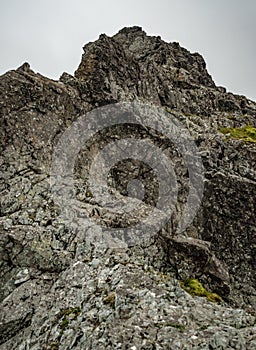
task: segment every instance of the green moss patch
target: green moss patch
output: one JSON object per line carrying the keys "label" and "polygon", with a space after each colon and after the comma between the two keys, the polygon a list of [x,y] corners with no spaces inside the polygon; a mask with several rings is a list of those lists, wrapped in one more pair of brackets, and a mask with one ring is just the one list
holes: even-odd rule
{"label": "green moss patch", "polygon": [[240,128],[222,128],[221,127],[220,132],[227,136],[228,139],[232,138],[234,139],[243,140],[244,142],[251,143],[256,143],[256,128],[255,128],[252,126],[248,125]]}
{"label": "green moss patch", "polygon": [[81,313],[81,309],[79,307],[75,307],[75,308],[66,309],[62,311],[62,320],[59,327],[60,328],[59,341],[64,332],[68,327],[70,321],[77,318]]}
{"label": "green moss patch", "polygon": [[189,280],[181,281],[180,283],[181,287],[187,292],[193,296],[195,296],[206,297],[209,301],[214,302],[220,302],[223,300],[222,299],[218,294],[207,291],[200,282],[196,279],[187,279]]}
{"label": "green moss patch", "polygon": [[174,324],[169,324],[169,326],[177,329],[182,332],[185,330],[185,326],[181,325],[182,324],[178,324],[172,323]]}

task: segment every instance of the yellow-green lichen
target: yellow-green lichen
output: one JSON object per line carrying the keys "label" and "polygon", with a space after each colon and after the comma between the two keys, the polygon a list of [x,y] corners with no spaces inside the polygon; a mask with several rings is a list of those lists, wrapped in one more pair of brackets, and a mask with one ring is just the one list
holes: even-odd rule
{"label": "yellow-green lichen", "polygon": [[207,291],[200,282],[196,279],[187,279],[189,280],[181,281],[180,283],[181,287],[187,292],[193,296],[195,296],[206,297],[209,301],[214,302],[220,302],[223,300],[222,299],[218,294]]}
{"label": "yellow-green lichen", "polygon": [[228,139],[233,138],[233,139],[242,140],[247,143],[256,143],[256,128],[250,125],[248,125],[243,127],[237,128],[222,128],[221,127],[220,132],[227,136]]}
{"label": "yellow-green lichen", "polygon": [[169,276],[167,274],[160,272],[159,275],[159,277],[162,283],[166,283],[169,279]]}
{"label": "yellow-green lichen", "polygon": [[185,330],[185,326],[177,323],[172,323],[167,325],[169,325],[169,326],[177,329],[182,332]]}

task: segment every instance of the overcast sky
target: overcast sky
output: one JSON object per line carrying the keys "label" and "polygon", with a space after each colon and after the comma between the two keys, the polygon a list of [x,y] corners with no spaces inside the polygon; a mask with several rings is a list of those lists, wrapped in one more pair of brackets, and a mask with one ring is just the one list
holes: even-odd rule
{"label": "overcast sky", "polygon": [[63,71],[73,74],[81,60],[82,48],[87,42],[96,40],[101,32],[111,36],[125,26],[139,25],[150,35],[159,35],[167,42],[177,41],[184,47],[193,52],[199,52],[204,56],[208,69],[216,84],[224,86],[230,91],[244,95],[256,101],[256,71],[255,67],[256,49],[256,0],[105,0],[0,0],[0,74],[18,67],[25,61],[29,62],[33,70],[54,79],[58,79]]}

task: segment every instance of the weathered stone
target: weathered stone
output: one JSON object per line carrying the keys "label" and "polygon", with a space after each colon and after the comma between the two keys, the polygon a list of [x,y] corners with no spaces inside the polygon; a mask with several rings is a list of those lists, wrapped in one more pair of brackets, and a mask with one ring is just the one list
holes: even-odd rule
{"label": "weathered stone", "polygon": [[[255,349],[256,274],[256,211],[256,153],[255,144],[226,138],[219,130],[250,125],[256,128],[256,103],[228,92],[222,87],[217,87],[208,72],[203,57],[197,53],[192,54],[177,43],[166,43],[159,37],[150,37],[139,27],[123,29],[112,38],[102,34],[96,42],[85,45],[82,60],[74,76],[63,72],[59,81],[54,81],[32,71],[28,63],[0,77],[0,311],[0,349],[64,349]],[[186,162],[182,158],[182,149],[160,132],[140,125],[115,125],[99,132],[83,145],[74,165],[75,190],[82,207],[79,213],[85,212],[95,221],[83,226],[75,222],[70,226],[60,215],[62,207],[54,200],[50,187],[50,177],[53,152],[64,131],[82,116],[98,107],[121,101],[137,101],[145,103],[148,109],[147,118],[156,124],[160,122],[158,113],[151,113],[155,105],[171,120],[179,120],[189,131],[197,145],[204,168],[204,193],[201,205],[193,222],[182,234],[178,233],[178,225],[189,194],[189,176]],[[114,214],[104,207],[104,198],[97,197],[88,184],[89,170],[98,152],[110,143],[131,137],[153,143],[170,159],[178,184],[177,200],[171,218],[160,230],[140,232],[134,228],[127,237],[121,229],[131,227],[146,217],[149,226],[156,216],[166,215],[160,210],[149,215],[157,203],[159,192],[157,178],[148,163],[135,159],[119,162],[112,167],[102,197],[109,193],[121,204],[131,210],[126,214]],[[219,293],[224,301],[214,304],[203,297],[193,297],[180,287],[180,280],[197,277],[210,291]],[[186,134],[180,129],[179,138],[186,141]],[[72,139],[67,146],[73,147],[77,139]],[[116,229],[116,236],[109,234],[111,228]],[[196,174],[196,181],[202,180],[201,174]],[[196,199],[200,197],[196,190],[192,193]],[[171,197],[176,191],[166,191]],[[84,132],[78,128],[76,136]]]}

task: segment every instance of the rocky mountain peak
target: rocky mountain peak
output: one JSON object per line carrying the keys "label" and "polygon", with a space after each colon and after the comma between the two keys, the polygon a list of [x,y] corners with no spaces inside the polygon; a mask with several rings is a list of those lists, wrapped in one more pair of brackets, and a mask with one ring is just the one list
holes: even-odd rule
{"label": "rocky mountain peak", "polygon": [[201,55],[197,53],[191,53],[177,43],[166,43],[158,36],[149,36],[139,27],[132,27],[123,29],[111,38],[102,34],[96,42],[85,45],[82,60],[75,73],[81,93],[85,91],[90,92],[89,102],[98,105],[125,100],[143,99],[152,102],[157,105],[165,106],[187,114],[194,114],[209,115],[215,111],[247,114],[256,113],[245,97],[228,94],[224,88],[216,86],[206,67],[206,63]]}
{"label": "rocky mountain peak", "polygon": [[[256,287],[256,209],[255,205],[256,191],[256,103],[245,97],[226,92],[225,88],[216,86],[201,55],[190,52],[176,43],[166,43],[158,36],[149,36],[140,27],[122,28],[113,38],[102,33],[97,41],[85,44],[81,62],[74,75],[63,73],[58,82],[33,72],[28,62],[0,77],[0,308],[0,350],[27,349],[62,350],[85,349],[235,349],[252,350],[256,349]],[[167,218],[160,226],[155,225],[162,217]]]}
{"label": "rocky mountain peak", "polygon": [[130,27],[125,27],[120,30],[119,30],[118,34],[115,35],[124,34],[129,36],[130,35],[136,34],[134,35],[139,35],[141,34],[146,36],[146,32],[141,28],[143,27],[137,26],[134,26]]}

